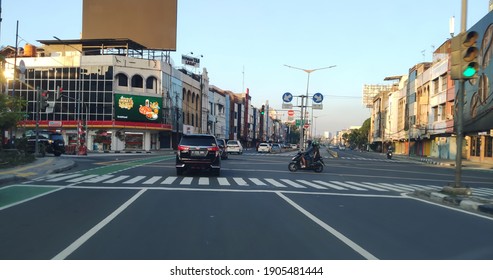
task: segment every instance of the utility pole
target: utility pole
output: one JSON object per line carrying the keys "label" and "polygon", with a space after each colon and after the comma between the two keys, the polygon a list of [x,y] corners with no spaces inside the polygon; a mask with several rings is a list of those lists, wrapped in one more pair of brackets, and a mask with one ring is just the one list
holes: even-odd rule
{"label": "utility pole", "polygon": [[[460,195],[471,195],[472,193],[470,189],[462,184],[462,163],[463,133],[463,111],[464,103],[465,85],[465,81],[462,77],[459,81],[459,87],[457,91],[456,98],[456,122],[455,126],[456,130],[456,147],[457,155],[456,153],[455,174],[455,180],[452,187],[448,186],[443,188],[443,192],[451,194]],[[462,0],[461,15],[461,34],[465,33],[467,28],[467,0]]]}

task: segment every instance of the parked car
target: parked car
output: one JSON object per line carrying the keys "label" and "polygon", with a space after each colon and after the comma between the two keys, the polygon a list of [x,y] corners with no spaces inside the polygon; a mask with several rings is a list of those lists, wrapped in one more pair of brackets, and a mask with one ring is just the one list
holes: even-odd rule
{"label": "parked car", "polygon": [[220,149],[221,155],[221,160],[228,159],[227,146],[227,141],[224,139],[217,139],[217,142]]}
{"label": "parked car", "polygon": [[[60,156],[60,155],[65,153],[65,142],[63,138],[62,134],[54,132],[48,131],[38,131],[38,151],[43,157],[46,153],[53,154],[56,156]],[[36,134],[34,133],[27,136],[27,151],[33,153],[35,152],[36,140]]]}
{"label": "parked car", "polygon": [[281,145],[277,143],[273,143],[271,147],[271,153],[281,153],[282,149]]}
{"label": "parked car", "polygon": [[260,143],[257,150],[258,153],[270,153],[271,151],[271,147],[269,143]]}
{"label": "parked car", "polygon": [[176,156],[176,171],[177,175],[182,175],[187,170],[191,170],[195,169],[212,171],[213,175],[220,176],[221,160],[220,149],[214,136],[207,134],[186,134],[181,137]]}
{"label": "parked car", "polygon": [[237,140],[228,140],[227,145],[227,153],[236,153],[241,155],[243,152],[243,148],[241,142]]}

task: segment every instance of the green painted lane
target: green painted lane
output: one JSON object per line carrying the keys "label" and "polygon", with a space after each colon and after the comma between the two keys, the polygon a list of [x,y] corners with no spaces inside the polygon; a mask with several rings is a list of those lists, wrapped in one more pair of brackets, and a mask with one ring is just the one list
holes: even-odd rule
{"label": "green painted lane", "polygon": [[103,175],[121,171],[126,170],[145,165],[155,163],[161,161],[175,159],[175,155],[168,155],[164,156],[152,157],[135,160],[116,162],[116,163],[95,168],[86,170],[79,173],[89,175]]}
{"label": "green painted lane", "polygon": [[62,188],[58,187],[43,187],[29,186],[17,185],[13,185],[4,188],[0,188],[0,210],[1,210],[13,204],[32,199],[49,193],[57,190]]}

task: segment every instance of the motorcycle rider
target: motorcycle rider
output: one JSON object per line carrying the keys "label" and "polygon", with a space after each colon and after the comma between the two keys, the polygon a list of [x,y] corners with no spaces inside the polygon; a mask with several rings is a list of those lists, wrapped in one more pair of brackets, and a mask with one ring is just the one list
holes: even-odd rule
{"label": "motorcycle rider", "polygon": [[318,156],[319,158],[320,154],[319,147],[317,143],[310,141],[312,140],[307,140],[307,144],[308,144],[307,150],[306,150],[301,158],[301,167],[304,168],[307,166],[307,160],[310,165]]}

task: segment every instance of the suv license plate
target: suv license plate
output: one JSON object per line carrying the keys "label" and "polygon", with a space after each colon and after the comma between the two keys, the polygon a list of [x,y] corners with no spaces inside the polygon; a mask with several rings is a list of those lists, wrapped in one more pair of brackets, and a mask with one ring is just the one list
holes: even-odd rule
{"label": "suv license plate", "polygon": [[202,157],[207,155],[207,152],[205,151],[192,151],[191,154],[193,156],[202,156]]}

